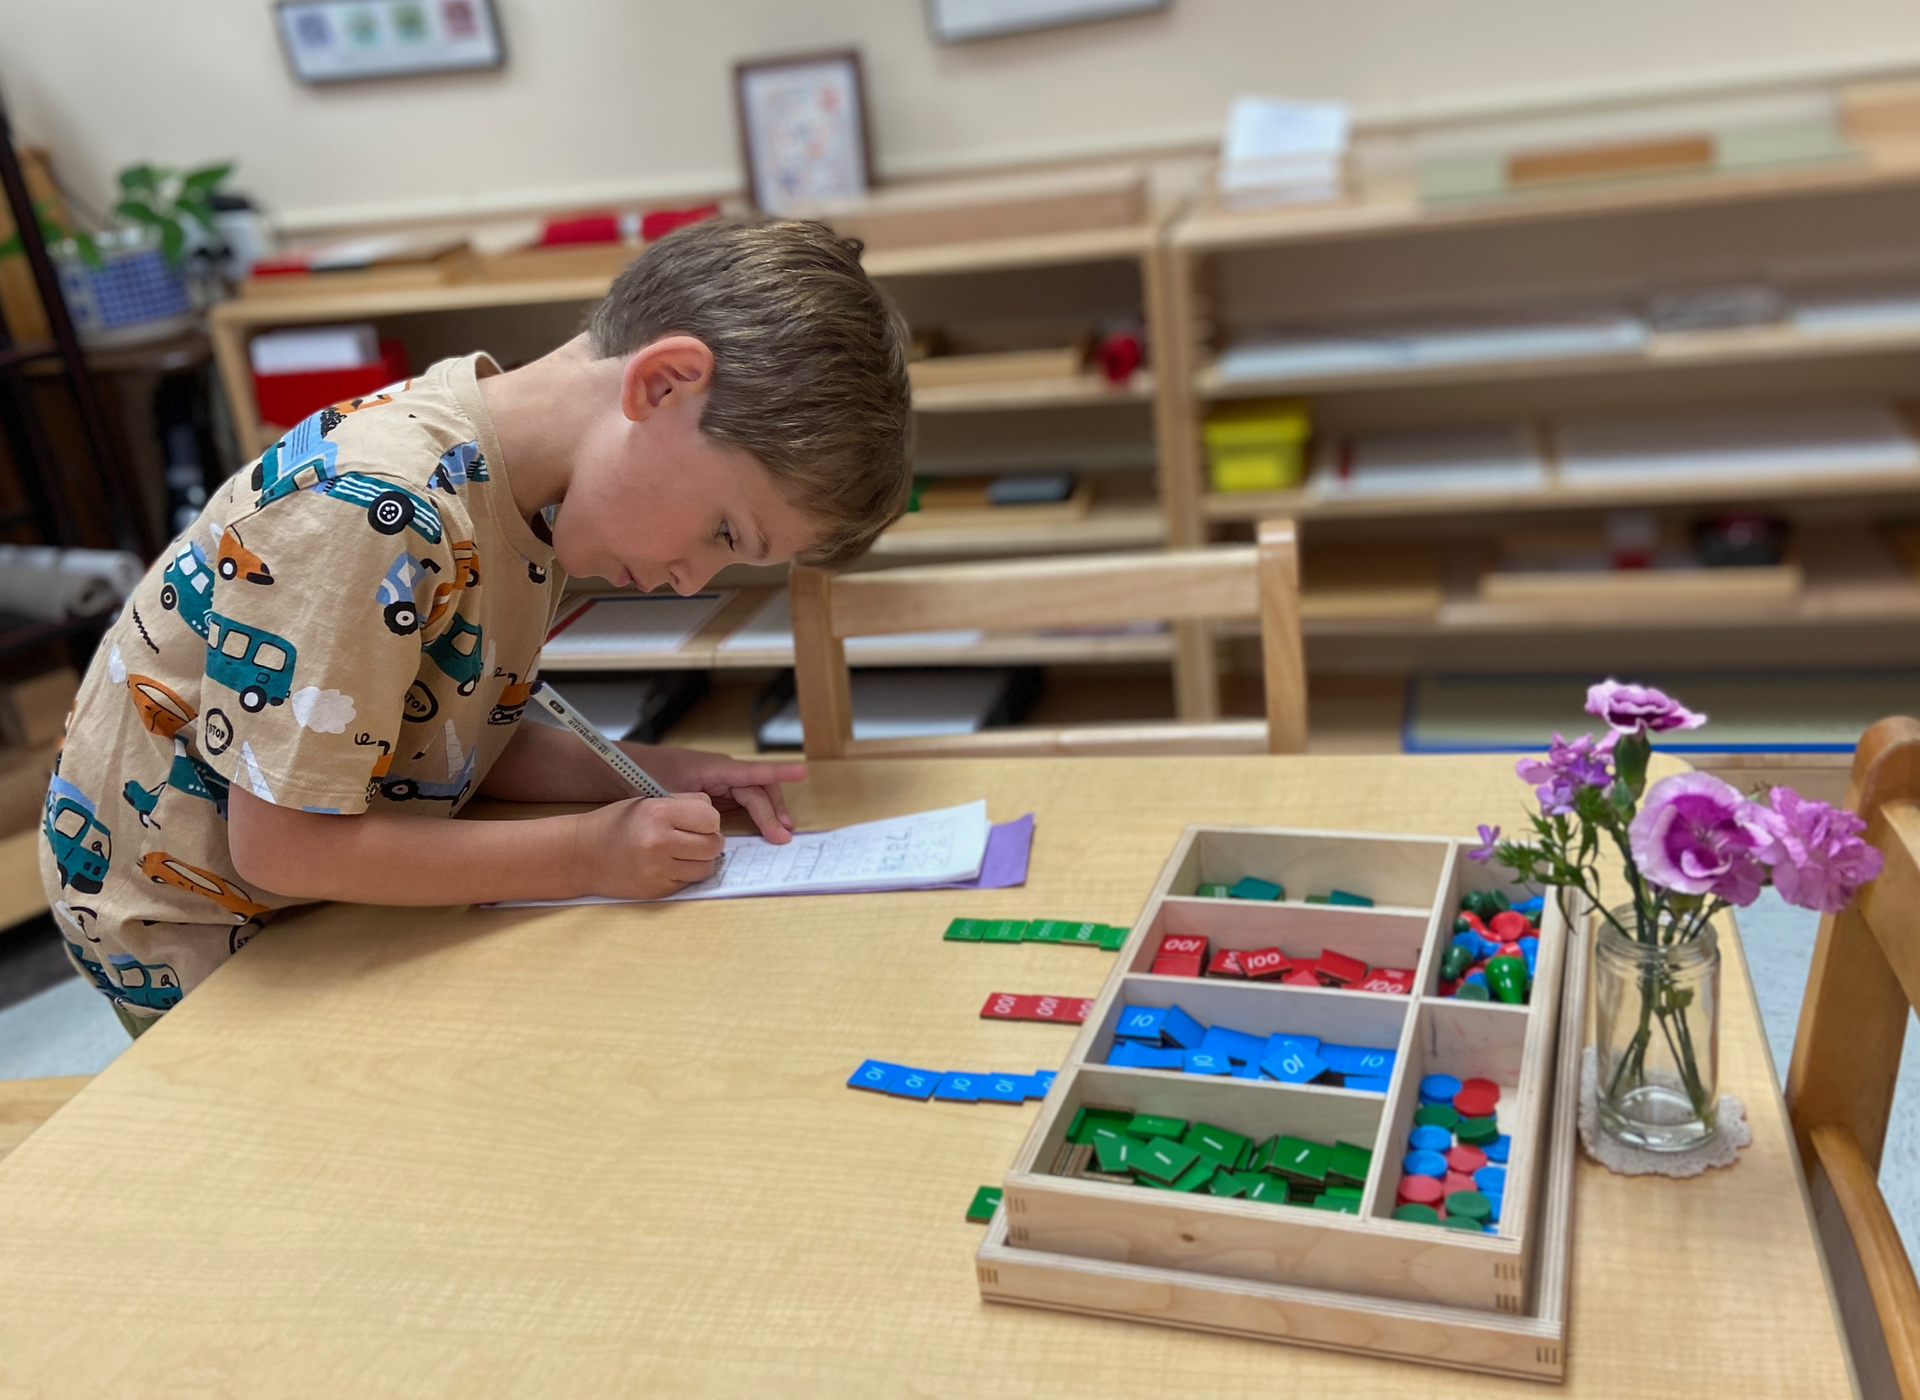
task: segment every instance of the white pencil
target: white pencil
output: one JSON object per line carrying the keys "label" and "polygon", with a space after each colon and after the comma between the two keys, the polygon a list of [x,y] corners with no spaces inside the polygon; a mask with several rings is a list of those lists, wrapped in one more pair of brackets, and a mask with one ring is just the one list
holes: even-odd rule
{"label": "white pencil", "polygon": [[598,756],[645,798],[666,798],[671,794],[644,771],[630,756],[608,741],[543,679],[533,683],[529,697],[585,741]]}

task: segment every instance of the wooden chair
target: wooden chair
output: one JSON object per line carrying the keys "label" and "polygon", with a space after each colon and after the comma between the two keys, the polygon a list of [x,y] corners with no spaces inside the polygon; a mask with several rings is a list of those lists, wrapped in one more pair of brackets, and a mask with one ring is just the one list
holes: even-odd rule
{"label": "wooden chair", "polygon": [[39,1126],[91,1080],[90,1074],[22,1080],[0,1081],[0,1160],[4,1158]]}
{"label": "wooden chair", "polygon": [[[1305,677],[1299,619],[1297,541],[1291,519],[1262,522],[1256,545],[962,564],[843,574],[796,566],[790,576],[796,680],[808,760],[890,756],[1010,756],[1304,751],[1306,743]],[[844,640],[851,636],[964,628],[1009,629],[1115,625],[1143,619],[1185,620],[1250,616],[1261,620],[1267,719],[1263,721],[1089,725],[1069,729],[1009,728],[956,736],[854,741],[852,713]]]}
{"label": "wooden chair", "polygon": [[1846,911],[1822,919],[1788,1077],[1787,1104],[1864,1395],[1920,1400],[1920,1287],[1877,1183],[1910,1008],[1920,1003],[1920,720],[1893,717],[1869,729],[1856,751],[1846,803],[1868,822],[1867,838],[1886,857],[1883,872]]}

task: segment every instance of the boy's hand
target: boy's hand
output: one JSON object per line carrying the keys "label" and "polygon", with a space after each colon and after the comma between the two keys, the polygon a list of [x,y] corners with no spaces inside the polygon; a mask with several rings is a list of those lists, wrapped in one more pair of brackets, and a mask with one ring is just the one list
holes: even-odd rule
{"label": "boy's hand", "polygon": [[678,793],[666,799],[632,798],[604,806],[585,816],[588,832],[576,851],[576,886],[585,892],[646,900],[661,897],[710,876],[724,847],[718,812],[705,793]]}
{"label": "boy's hand", "polygon": [[704,792],[718,811],[745,810],[766,840],[780,845],[790,841],[794,823],[787,810],[780,784],[805,781],[808,771],[804,763],[743,761],[721,754],[681,748],[624,745],[653,777],[675,792]]}

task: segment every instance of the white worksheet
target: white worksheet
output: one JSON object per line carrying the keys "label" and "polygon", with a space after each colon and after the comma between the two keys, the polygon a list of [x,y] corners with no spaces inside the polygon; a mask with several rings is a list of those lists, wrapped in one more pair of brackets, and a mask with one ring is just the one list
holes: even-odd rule
{"label": "white worksheet", "polygon": [[[713,877],[665,897],[669,901],[802,894],[862,892],[919,888],[972,879],[979,876],[990,829],[985,799],[971,803],[826,831],[797,834],[789,844],[775,845],[756,835],[727,837],[721,867]],[[512,901],[496,907],[627,902],[603,896],[556,901]]]}

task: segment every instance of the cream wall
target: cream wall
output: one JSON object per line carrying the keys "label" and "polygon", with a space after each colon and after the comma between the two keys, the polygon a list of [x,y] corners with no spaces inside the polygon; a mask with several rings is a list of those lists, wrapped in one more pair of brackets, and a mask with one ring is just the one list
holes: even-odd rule
{"label": "cream wall", "polygon": [[1062,156],[1214,141],[1227,99],[1239,91],[1346,99],[1370,117],[1476,111],[1520,103],[1920,65],[1920,7],[1907,0],[1175,0],[1162,14],[945,48],[929,40],[921,0],[682,0],[496,0],[510,52],[503,72],[315,89],[294,84],[284,67],[266,0],[0,0],[0,77],[22,136],[53,145],[66,178],[84,194],[103,197],[113,169],[142,157],[171,163],[237,156],[241,183],[294,227],[383,218],[438,218],[732,189],[739,181],[729,66],[738,57],[854,45],[865,53],[878,170],[899,177]]}

